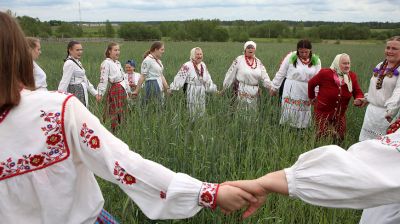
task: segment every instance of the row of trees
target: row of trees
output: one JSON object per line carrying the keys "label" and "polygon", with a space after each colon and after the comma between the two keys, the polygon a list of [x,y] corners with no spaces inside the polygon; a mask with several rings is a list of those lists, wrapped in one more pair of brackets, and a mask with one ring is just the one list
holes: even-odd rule
{"label": "row of trees", "polygon": [[[320,39],[351,40],[357,40],[374,38],[382,40],[395,35],[400,35],[400,28],[380,30],[371,30],[367,23],[360,24],[352,23],[346,23],[322,22],[311,27],[304,26],[309,22],[300,22],[294,23],[290,21],[267,21],[263,22],[255,21],[241,21],[225,22],[218,20],[201,20],[198,19],[180,22],[162,22],[140,23],[120,23],[116,32],[110,21],[106,21],[104,26],[98,27],[95,35],[99,37],[119,37],[128,40],[157,40],[163,37],[168,37],[172,40],[177,41],[215,41],[222,42],[230,40],[235,41],[247,41],[250,37],[265,38],[309,38],[315,41]],[[59,37],[74,37],[91,36],[94,32],[88,33],[77,23],[69,23],[56,20],[52,20],[48,22],[41,22],[39,19],[26,16],[16,17],[24,31],[29,36],[48,37],[52,36]],[[380,23],[372,23],[373,26],[379,26]],[[388,27],[390,24],[383,23]]]}

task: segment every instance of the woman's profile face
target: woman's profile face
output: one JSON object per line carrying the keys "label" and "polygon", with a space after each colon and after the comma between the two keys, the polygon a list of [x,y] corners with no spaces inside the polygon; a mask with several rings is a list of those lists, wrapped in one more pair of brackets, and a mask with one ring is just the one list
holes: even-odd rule
{"label": "woman's profile face", "polygon": [[110,58],[113,60],[118,60],[120,53],[120,49],[119,45],[115,45],[115,47],[114,45],[110,51],[109,50],[110,56]]}
{"label": "woman's profile face", "polygon": [[32,58],[33,60],[37,60],[39,57],[41,53],[41,46],[40,42],[36,42],[36,44],[34,45],[36,45],[34,49],[33,48],[31,52],[32,54]]}

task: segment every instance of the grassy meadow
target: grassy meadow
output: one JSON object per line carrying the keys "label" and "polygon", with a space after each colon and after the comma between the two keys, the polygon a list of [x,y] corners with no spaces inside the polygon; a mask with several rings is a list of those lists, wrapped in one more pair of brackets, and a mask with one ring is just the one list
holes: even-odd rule
{"label": "grassy meadow", "polygon": [[[230,100],[228,96],[207,95],[207,115],[195,122],[190,122],[182,90],[166,98],[165,108],[159,111],[141,107],[137,104],[130,111],[126,122],[115,134],[128,144],[130,148],[144,157],[162,164],[177,172],[183,172],[203,181],[214,182],[223,182],[229,180],[256,178],[266,173],[287,167],[294,163],[300,154],[316,147],[333,143],[329,140],[316,142],[313,128],[301,130],[279,125],[280,110],[277,97],[270,97],[263,88],[259,110],[252,119],[246,119],[230,107]],[[300,201],[277,195],[270,195],[268,201],[257,214],[246,220],[240,221],[240,212],[225,217],[218,209],[214,212],[204,209],[193,218],[173,221],[152,221],[146,218],[128,197],[115,185],[99,179],[105,200],[105,208],[123,223],[276,223],[308,223],[344,224],[358,223],[361,212],[356,210],[338,209],[328,209],[310,205]],[[165,69],[166,80],[171,83],[180,66],[189,59],[189,50],[197,45],[203,49],[204,59],[215,83],[221,89],[224,76],[235,57],[243,53],[243,43],[167,42],[165,53],[162,59]],[[335,44],[319,43],[313,45],[313,52],[320,56],[323,67],[329,67],[335,55],[344,52],[351,56],[352,70],[357,73],[363,91],[367,91],[369,80],[374,66],[383,58],[384,43],[360,44]],[[42,54],[38,62],[46,73],[50,91],[56,89],[62,75],[63,60],[66,55],[66,43],[42,42]],[[256,56],[261,59],[272,79],[278,69],[280,61],[290,51],[295,49],[296,43],[278,43],[260,42],[257,46]],[[99,79],[99,69],[107,43],[83,43],[84,51],[82,62],[90,81],[97,87]],[[346,148],[357,141],[364,115],[364,110],[350,106],[347,115],[347,136],[341,146]],[[150,47],[151,42],[122,42],[120,62],[123,63],[129,59],[135,58],[139,72],[144,51]],[[102,118],[103,104],[96,103],[94,97],[90,97],[90,109],[97,117]]]}

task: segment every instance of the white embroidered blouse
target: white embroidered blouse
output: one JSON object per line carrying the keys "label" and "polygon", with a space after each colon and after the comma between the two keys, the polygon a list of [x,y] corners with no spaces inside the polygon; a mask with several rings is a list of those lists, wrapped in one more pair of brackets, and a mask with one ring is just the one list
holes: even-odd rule
{"label": "white embroidered blouse", "polygon": [[265,88],[270,88],[271,82],[267,72],[264,66],[259,58],[255,58],[253,67],[248,66],[244,55],[241,55],[236,58],[226,73],[225,78],[223,84],[223,89],[229,88],[235,80],[239,81],[239,90],[247,93],[251,95],[257,95],[259,82],[261,82]]}
{"label": "white embroidered blouse", "polygon": [[104,95],[107,88],[108,82],[112,83],[112,84],[116,83],[120,83],[127,93],[130,93],[131,91],[128,80],[126,79],[125,78],[125,74],[119,61],[115,61],[109,58],[107,58],[102,62],[101,67],[100,81],[97,88],[98,93],[102,96]]}
{"label": "white embroidered blouse", "polygon": [[[365,94],[368,102],[374,105],[379,107],[386,108],[388,114],[392,116],[396,115],[400,107],[400,80],[398,76],[384,77],[381,89],[376,89],[376,85],[379,77],[372,76],[370,80],[370,84],[369,86],[368,93]],[[382,63],[381,61],[376,67],[376,69],[379,69]],[[400,68],[396,69],[400,72]]]}
{"label": "white embroidered blouse", "polygon": [[0,218],[2,223],[64,223],[71,224],[82,223],[93,224],[103,207],[104,200],[94,174],[119,186],[130,197],[150,219],[179,219],[194,216],[204,206],[215,207],[217,190],[219,185],[204,183],[185,174],[173,172],[159,164],[143,158],[138,154],[130,150],[126,144],[114,136],[102,126],[98,119],[75,97],[61,93],[23,90],[21,94],[21,101],[19,105],[0,115]]}

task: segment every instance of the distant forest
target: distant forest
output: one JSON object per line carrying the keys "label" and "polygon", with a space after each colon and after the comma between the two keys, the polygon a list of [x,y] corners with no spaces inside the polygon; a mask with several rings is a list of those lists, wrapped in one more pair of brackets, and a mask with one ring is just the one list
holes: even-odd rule
{"label": "distant forest", "polygon": [[208,20],[198,19],[183,21],[134,22],[66,22],[57,20],[41,21],[37,18],[33,18],[28,16],[16,16],[26,35],[44,38],[55,37],[60,38],[83,37],[98,37],[121,38],[125,40],[157,40],[166,38],[173,41],[215,41],[219,42],[232,41],[245,41],[251,38],[308,38],[314,41],[329,40],[365,40],[369,39],[384,40],[392,36],[400,35],[400,23],[380,22],[364,22],[360,23],[346,22],[302,21],[246,21],[242,20],[232,21]]}

